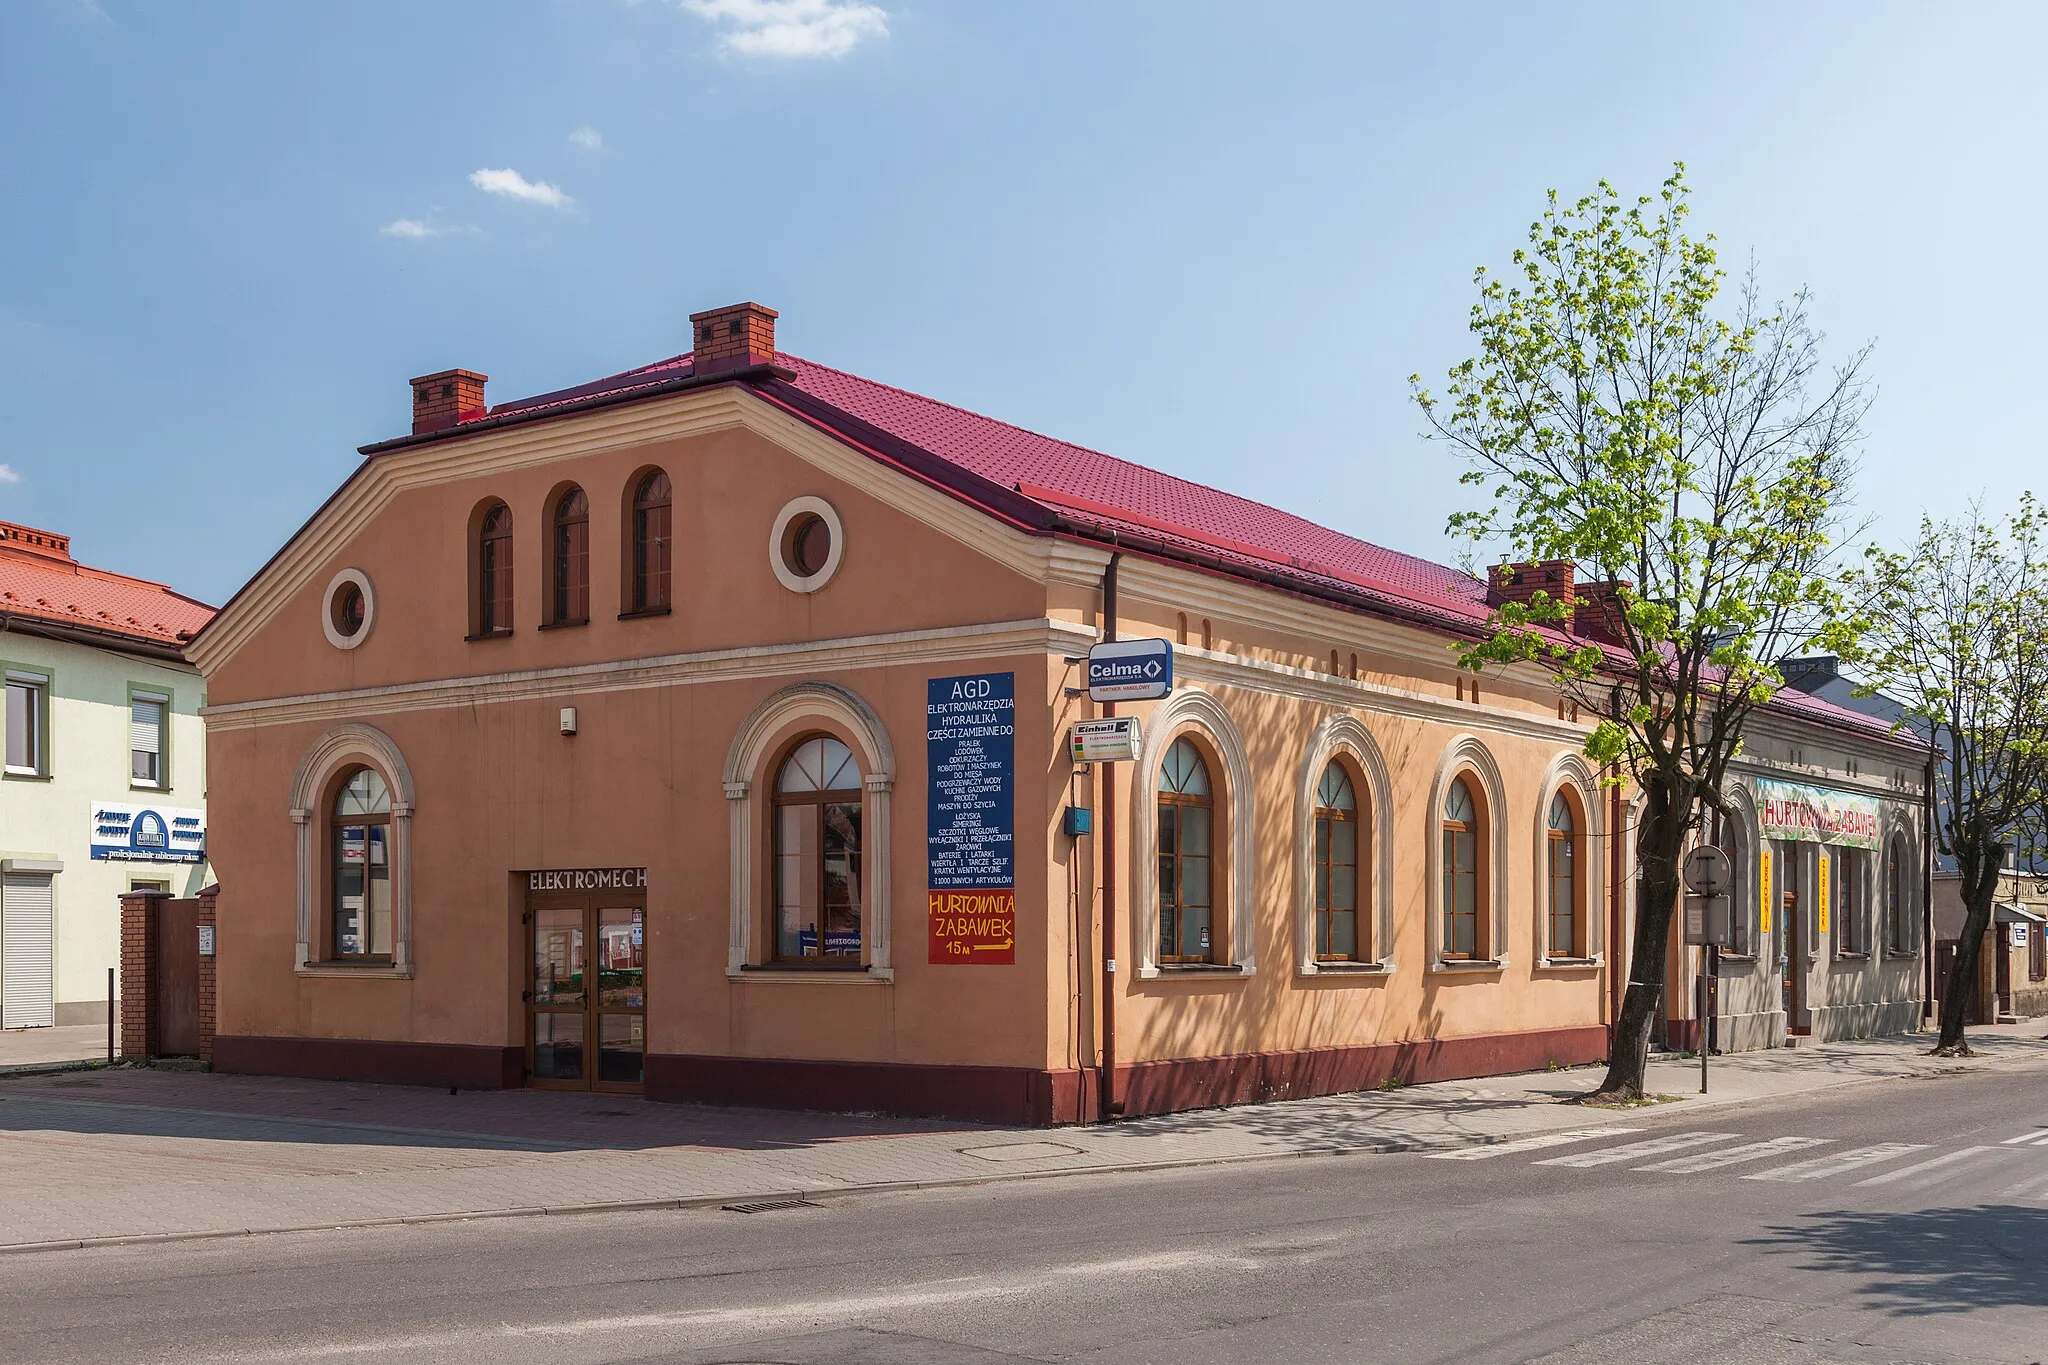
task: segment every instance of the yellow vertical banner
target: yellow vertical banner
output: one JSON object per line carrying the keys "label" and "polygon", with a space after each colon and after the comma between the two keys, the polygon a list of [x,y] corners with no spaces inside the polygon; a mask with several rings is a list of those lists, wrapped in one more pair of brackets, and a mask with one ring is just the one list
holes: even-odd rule
{"label": "yellow vertical banner", "polygon": [[1772,930],[1774,901],[1773,872],[1773,852],[1767,845],[1759,854],[1759,890],[1758,929],[1760,934],[1769,934]]}
{"label": "yellow vertical banner", "polygon": [[1830,919],[1831,891],[1830,880],[1831,858],[1823,852],[1818,858],[1816,865],[1817,887],[1817,933],[1824,936],[1830,932]]}

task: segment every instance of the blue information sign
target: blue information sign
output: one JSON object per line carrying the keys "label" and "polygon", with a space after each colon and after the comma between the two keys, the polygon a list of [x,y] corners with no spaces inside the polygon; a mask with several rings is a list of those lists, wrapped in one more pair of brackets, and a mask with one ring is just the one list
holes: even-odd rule
{"label": "blue information sign", "polygon": [[1096,701],[1147,700],[1163,698],[1171,693],[1173,684],[1173,646],[1168,640],[1147,638],[1100,643],[1091,648],[1087,662],[1087,683],[1091,698]]}
{"label": "blue information sign", "polygon": [[1014,673],[1003,673],[929,679],[927,728],[929,888],[933,891],[1013,888],[1015,883],[1013,837],[1014,795]]}

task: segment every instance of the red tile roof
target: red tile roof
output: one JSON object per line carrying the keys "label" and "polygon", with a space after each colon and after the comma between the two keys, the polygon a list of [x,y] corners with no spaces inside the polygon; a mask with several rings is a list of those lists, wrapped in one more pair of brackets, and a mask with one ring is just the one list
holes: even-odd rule
{"label": "red tile roof", "polygon": [[[1222,570],[1432,623],[1472,636],[1487,623],[1486,583],[1455,569],[1363,541],[1273,507],[794,356],[778,352],[775,363],[790,377],[749,379],[761,394],[849,439],[1000,513],[1004,499],[989,494],[1014,494],[1084,533],[1140,540],[1199,556]],[[616,400],[692,377],[691,356],[684,354],[577,386],[465,414],[461,424],[535,416],[597,400]],[[1825,723],[1871,732],[1888,728],[1871,717],[1789,689],[1772,706]],[[970,477],[964,481],[932,468],[930,457]]]}
{"label": "red tile roof", "polygon": [[78,564],[69,553],[67,537],[0,522],[0,615],[114,635],[151,645],[180,649],[214,614],[214,609],[159,584]]}

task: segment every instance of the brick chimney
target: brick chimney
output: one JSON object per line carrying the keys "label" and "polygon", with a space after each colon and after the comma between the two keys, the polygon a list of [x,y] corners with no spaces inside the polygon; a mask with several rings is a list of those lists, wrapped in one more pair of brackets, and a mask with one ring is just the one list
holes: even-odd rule
{"label": "brick chimney", "polygon": [[1538,591],[1545,592],[1550,598],[1570,608],[1575,600],[1575,564],[1567,559],[1516,564],[1497,564],[1489,567],[1488,605],[1497,606],[1510,602],[1527,605]]}
{"label": "brick chimney", "polygon": [[13,523],[0,522],[0,549],[69,565],[76,563],[69,550],[69,536]]}
{"label": "brick chimney", "polygon": [[1625,579],[1583,585],[1579,590],[1572,627],[1574,634],[1584,639],[1625,646],[1626,638],[1622,620],[1622,606],[1617,593],[1633,590],[1633,584]]}
{"label": "brick chimney", "polygon": [[696,376],[706,376],[774,362],[776,310],[749,302],[692,314],[693,371]]}
{"label": "brick chimney", "polygon": [[414,378],[410,381],[413,397],[413,434],[450,429],[465,415],[485,408],[486,375],[462,369],[453,369]]}

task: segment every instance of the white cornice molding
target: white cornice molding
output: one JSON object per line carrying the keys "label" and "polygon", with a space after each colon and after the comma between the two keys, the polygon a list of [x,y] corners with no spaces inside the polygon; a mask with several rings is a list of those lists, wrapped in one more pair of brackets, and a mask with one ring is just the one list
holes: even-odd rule
{"label": "white cornice molding", "polygon": [[202,709],[209,730],[226,731],[319,720],[353,720],[375,715],[708,682],[977,658],[1006,653],[1064,653],[1084,648],[1098,636],[1093,630],[1051,618],[694,652],[547,669],[497,673],[212,705]]}
{"label": "white cornice molding", "polygon": [[[955,496],[891,468],[738,386],[724,386],[597,410],[567,419],[494,429],[466,438],[388,452],[367,459],[341,490],[215,620],[188,651],[190,661],[208,675],[225,663],[398,494],[409,490],[734,429],[749,430],[835,478],[928,525],[965,546],[1037,581],[1054,576],[1054,538],[1023,532],[969,506]],[[1080,574],[1087,560],[1063,551],[1057,565],[1064,574]]]}

